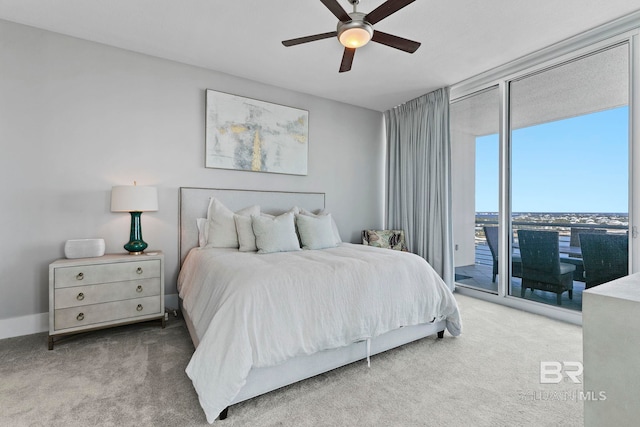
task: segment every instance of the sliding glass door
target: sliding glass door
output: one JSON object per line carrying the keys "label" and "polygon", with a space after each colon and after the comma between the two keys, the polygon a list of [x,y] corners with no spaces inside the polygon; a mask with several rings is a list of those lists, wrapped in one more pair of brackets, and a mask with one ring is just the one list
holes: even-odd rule
{"label": "sliding glass door", "polygon": [[[575,311],[581,311],[583,290],[597,284],[594,263],[607,264],[610,275],[626,275],[629,271],[630,142],[629,109],[629,44],[625,41],[578,55],[499,81],[495,85],[454,100],[450,110],[452,153],[453,212],[456,278],[457,285],[486,292]],[[604,262],[602,254],[610,256]]]}
{"label": "sliding glass door", "polygon": [[[511,203],[514,257],[514,265],[509,293],[513,296],[581,311],[582,296],[590,271],[581,247],[581,234],[622,235],[626,238],[628,229],[629,177],[628,43],[623,43],[512,81],[509,86],[511,161]],[[617,263],[623,267],[628,264],[628,248],[617,252],[620,259]]]}

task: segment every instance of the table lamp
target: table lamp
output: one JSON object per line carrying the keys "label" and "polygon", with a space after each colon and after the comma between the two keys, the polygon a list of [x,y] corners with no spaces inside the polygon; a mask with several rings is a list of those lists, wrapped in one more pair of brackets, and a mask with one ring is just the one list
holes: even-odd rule
{"label": "table lamp", "polygon": [[148,245],[142,240],[141,217],[142,212],[149,211],[158,211],[158,203],[157,190],[155,187],[139,186],[134,180],[134,185],[114,186],[111,193],[111,212],[130,212],[131,217],[130,240],[123,247],[133,255],[141,255]]}

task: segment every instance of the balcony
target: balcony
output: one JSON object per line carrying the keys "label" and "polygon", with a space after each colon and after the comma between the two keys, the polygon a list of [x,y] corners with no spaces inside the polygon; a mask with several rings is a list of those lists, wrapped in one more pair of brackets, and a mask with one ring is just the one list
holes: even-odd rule
{"label": "balcony", "polygon": [[[585,281],[581,264],[580,249],[571,245],[571,230],[590,229],[596,227],[600,231],[609,234],[624,234],[628,228],[628,217],[623,214],[577,214],[573,215],[561,214],[514,214],[512,222],[514,232],[513,243],[515,255],[519,253],[516,230],[522,228],[527,229],[550,230],[559,232],[559,244],[562,259],[577,266],[574,274],[573,289],[573,299],[569,299],[566,293],[562,295],[562,307],[574,310],[581,311],[582,307],[582,293],[585,288]],[[493,257],[484,235],[483,226],[497,226],[497,216],[493,214],[484,214],[478,213],[476,217],[475,232],[475,264],[455,267],[456,281],[459,285],[497,294],[499,277],[492,283]],[[533,292],[526,290],[525,299],[551,305],[557,305],[556,294],[537,290]],[[521,279],[513,276],[509,295],[521,296]]]}

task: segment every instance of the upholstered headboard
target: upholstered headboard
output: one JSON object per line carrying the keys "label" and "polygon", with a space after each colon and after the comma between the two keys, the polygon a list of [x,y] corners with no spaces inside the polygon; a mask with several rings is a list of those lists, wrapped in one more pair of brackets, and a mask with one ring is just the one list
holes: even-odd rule
{"label": "upholstered headboard", "polygon": [[180,235],[179,242],[180,265],[181,265],[189,251],[198,245],[198,232],[196,222],[197,218],[206,218],[208,205],[211,197],[215,197],[231,210],[236,211],[252,205],[260,205],[262,213],[278,214],[286,211],[295,206],[312,211],[325,208],[325,193],[265,191],[180,187],[179,216]]}

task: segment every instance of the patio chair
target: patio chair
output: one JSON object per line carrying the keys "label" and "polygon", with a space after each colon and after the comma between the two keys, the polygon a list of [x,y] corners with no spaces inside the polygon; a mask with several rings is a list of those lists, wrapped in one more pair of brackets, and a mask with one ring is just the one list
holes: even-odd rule
{"label": "patio chair", "polygon": [[575,265],[560,262],[559,241],[559,232],[553,231],[518,230],[518,236],[520,252],[522,263],[522,283],[521,298],[525,296],[526,289],[530,288],[532,292],[536,289],[557,294],[557,304],[561,305],[562,294],[567,291],[570,300],[573,296],[573,273],[575,269]]}
{"label": "patio chair", "polygon": [[[498,272],[498,227],[492,226],[484,226],[483,228],[486,240],[492,256],[493,262],[492,283],[495,283]],[[519,255],[512,255],[512,276],[517,277],[521,277],[521,261]]]}
{"label": "patio chair", "polygon": [[569,245],[573,247],[580,247],[581,245],[579,237],[581,233],[600,234],[604,234],[608,231],[606,229],[589,227],[571,227],[570,232],[570,240]]}
{"label": "patio chair", "polygon": [[584,267],[584,275],[586,282],[585,288],[590,288],[615,279],[625,276],[629,274],[628,261],[628,236],[625,234],[600,234],[582,233],[580,236]]}

